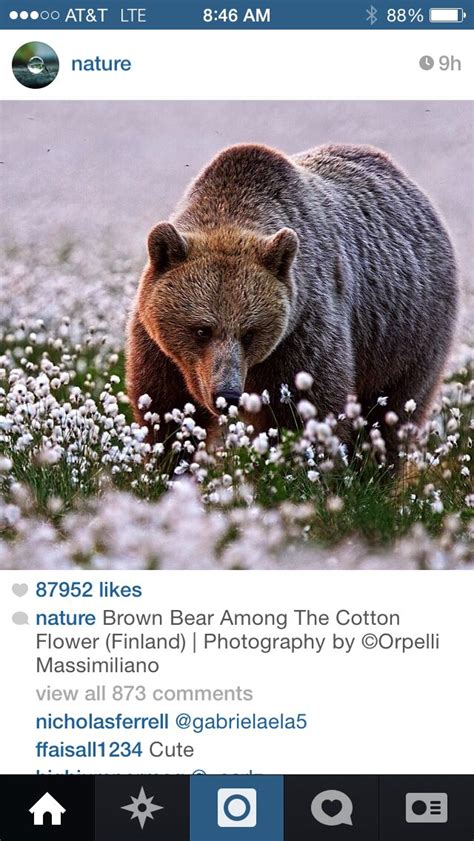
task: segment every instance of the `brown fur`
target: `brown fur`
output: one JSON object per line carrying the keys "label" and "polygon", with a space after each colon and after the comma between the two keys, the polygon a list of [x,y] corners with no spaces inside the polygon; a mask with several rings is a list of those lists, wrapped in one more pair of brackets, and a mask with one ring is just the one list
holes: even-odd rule
{"label": "brown fur", "polygon": [[[162,414],[191,400],[198,406],[198,421],[212,430],[216,395],[223,391],[270,391],[273,415],[281,426],[294,426],[293,411],[279,400],[280,385],[287,382],[292,390],[295,373],[304,369],[315,377],[310,395],[321,417],[342,412],[347,393],[357,393],[366,412],[382,423],[385,412],[392,409],[404,420],[404,404],[410,397],[417,401],[415,420],[422,421],[442,371],[454,328],[457,299],[456,269],[449,237],[428,199],[384,153],[367,147],[328,146],[291,158],[267,148],[253,145],[232,147],[219,155],[194,182],[172,222],[158,224],[149,235],[149,262],[142,276],[130,324],[127,359],[128,390],[137,420],[143,419],[136,403],[143,392],[152,396],[152,410]],[[251,420],[259,431],[271,424],[266,408]],[[394,429],[383,429],[393,456],[396,443]],[[380,395],[388,396],[388,406],[372,411]]]}

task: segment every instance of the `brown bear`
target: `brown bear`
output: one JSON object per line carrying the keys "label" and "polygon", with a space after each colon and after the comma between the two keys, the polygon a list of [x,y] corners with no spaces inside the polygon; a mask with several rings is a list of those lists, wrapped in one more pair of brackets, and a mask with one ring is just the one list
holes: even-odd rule
{"label": "brown bear", "polygon": [[[144,422],[137,400],[145,392],[153,399],[149,409],[161,415],[190,401],[198,407],[197,420],[211,431],[216,423],[216,400],[219,396],[236,405],[242,392],[270,393],[271,404],[251,419],[257,432],[277,424],[291,428],[295,424],[293,407],[280,401],[281,384],[293,385],[296,372],[308,371],[315,380],[307,397],[316,405],[319,417],[342,414],[348,393],[355,393],[372,420],[382,422],[386,412],[392,410],[404,421],[407,417],[404,407],[409,398],[417,403],[412,418],[418,423],[424,418],[446,362],[455,324],[458,294],[455,260],[449,235],[428,198],[384,152],[367,146],[327,145],[290,157],[262,145],[240,145],[223,150],[196,178],[171,221],[158,223],[148,237],[149,261],[142,276],[129,327],[127,362],[128,391],[137,421]],[[396,446],[394,429],[385,429],[390,457]],[[378,397],[388,398],[378,409]]]}

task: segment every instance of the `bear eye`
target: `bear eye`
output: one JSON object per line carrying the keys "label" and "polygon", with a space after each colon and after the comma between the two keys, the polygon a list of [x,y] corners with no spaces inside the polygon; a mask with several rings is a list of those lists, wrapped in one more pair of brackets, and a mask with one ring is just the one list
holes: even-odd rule
{"label": "bear eye", "polygon": [[201,326],[194,329],[194,333],[197,340],[201,343],[205,343],[209,341],[212,336],[212,328],[207,326]]}
{"label": "bear eye", "polygon": [[251,344],[254,337],[254,331],[250,330],[249,329],[241,338],[241,342],[244,348],[248,348]]}

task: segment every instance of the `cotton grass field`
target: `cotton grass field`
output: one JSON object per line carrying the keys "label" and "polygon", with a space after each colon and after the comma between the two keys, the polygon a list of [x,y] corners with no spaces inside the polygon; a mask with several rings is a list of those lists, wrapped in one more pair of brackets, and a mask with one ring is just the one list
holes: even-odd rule
{"label": "cotton grass field", "polygon": [[[335,433],[336,418],[318,418],[316,408],[304,398],[309,376],[300,371],[294,383],[282,384],[281,399],[290,403],[300,424],[297,434],[274,428],[254,437],[252,427],[239,420],[237,409],[221,409],[221,444],[207,451],[205,431],[193,422],[194,406],[177,407],[173,415],[175,430],[166,447],[146,443],[147,427],[158,425],[161,419],[148,413],[148,395],[142,395],[143,427],[132,422],[124,384],[123,323],[108,322],[109,291],[104,283],[97,292],[93,279],[97,273],[133,291],[137,273],[125,260],[101,266],[101,257],[71,246],[56,253],[37,254],[34,277],[14,252],[6,260],[18,288],[32,283],[45,287],[49,276],[60,278],[64,288],[51,302],[50,322],[12,318],[0,331],[0,562],[3,567],[33,567],[252,568],[271,566],[351,566],[462,567],[472,561],[474,495],[471,474],[473,373],[468,360],[447,378],[426,427],[422,431],[409,424],[400,429],[400,457],[404,465],[401,478],[392,479],[385,461],[384,442],[376,428],[367,436],[356,398],[349,399],[345,410],[358,434],[358,449],[350,462]],[[64,301],[66,285],[74,296],[80,283],[85,293],[83,310],[66,317],[53,310],[55,300]],[[266,394],[243,397],[247,411],[258,410]]]}
{"label": "cotton grass field", "polygon": [[[234,409],[222,405],[220,443],[208,449],[205,432],[195,424],[193,405],[177,406],[172,418],[175,429],[166,447],[146,443],[146,430],[166,420],[150,414],[148,395],[142,396],[143,426],[132,423],[124,379],[125,320],[144,259],[143,239],[152,223],[169,212],[166,200],[160,210],[124,229],[125,210],[109,196],[109,214],[116,211],[117,230],[98,212],[85,222],[77,217],[94,207],[95,192],[88,183],[84,195],[55,208],[57,224],[43,211],[32,171],[25,175],[14,155],[13,132],[4,159],[16,166],[17,177],[5,194],[11,213],[2,223],[0,305],[0,568],[236,568],[391,568],[428,569],[473,567],[474,505],[472,462],[474,376],[472,342],[472,283],[463,269],[465,292],[462,323],[445,379],[426,426],[419,430],[409,423],[399,430],[400,476],[394,479],[385,458],[384,442],[377,428],[368,431],[355,396],[349,396],[345,411],[359,437],[356,452],[350,459],[336,436],[337,418],[321,418],[305,396],[309,380],[305,372],[295,372],[295,381],[282,384],[280,399],[290,403],[298,423],[298,433],[273,428],[256,437]],[[50,123],[32,127],[52,151],[62,103],[52,103]],[[60,172],[68,173],[71,162],[68,144],[56,149]],[[265,394],[243,396],[246,412],[258,411]],[[50,158],[39,170],[39,184],[45,190]],[[24,105],[11,117],[27,121],[29,110]],[[217,148],[235,140],[230,134],[212,141]],[[100,179],[97,157],[90,151],[94,165],[91,177]],[[167,182],[171,204],[181,192]],[[113,184],[111,163],[101,184]],[[28,209],[14,198],[20,193],[31,203]],[[74,189],[68,181],[63,200]],[[296,148],[306,145],[297,137]]]}

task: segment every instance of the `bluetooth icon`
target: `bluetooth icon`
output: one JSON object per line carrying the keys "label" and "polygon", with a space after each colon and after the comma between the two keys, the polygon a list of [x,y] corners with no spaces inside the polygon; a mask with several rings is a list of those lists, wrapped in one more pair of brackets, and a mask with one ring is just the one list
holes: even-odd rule
{"label": "bluetooth icon", "polygon": [[372,5],[371,5],[370,9],[366,9],[367,17],[366,19],[370,24],[372,26],[377,22],[378,18],[377,19],[377,14],[378,10]]}

